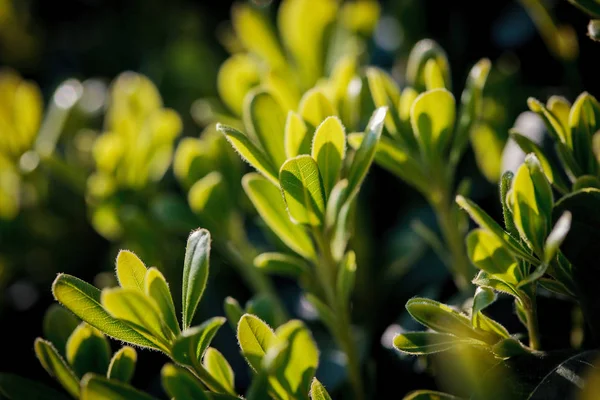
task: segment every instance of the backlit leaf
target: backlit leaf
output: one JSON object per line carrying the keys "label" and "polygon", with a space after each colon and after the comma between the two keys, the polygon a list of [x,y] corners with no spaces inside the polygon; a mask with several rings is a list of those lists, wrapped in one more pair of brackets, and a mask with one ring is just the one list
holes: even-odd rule
{"label": "backlit leaf", "polygon": [[75,398],[79,398],[79,381],[72,370],[67,365],[63,358],[58,353],[52,344],[49,342],[38,337],[35,341],[34,346],[35,352],[38,359],[45,370],[62,385],[65,390]]}
{"label": "backlit leaf", "polygon": [[243,355],[251,367],[258,372],[261,368],[261,361],[267,352],[277,341],[275,334],[268,325],[258,318],[250,314],[245,314],[239,321],[237,329],[237,338]]}
{"label": "backlit leaf", "polygon": [[339,177],[346,150],[346,140],[345,129],[338,117],[327,117],[316,129],[312,145],[312,150],[311,155],[316,161],[323,180],[323,184],[326,196],[328,196]]}
{"label": "backlit leaf", "polygon": [[200,381],[189,372],[183,368],[170,364],[165,364],[161,371],[162,383],[165,390],[171,398],[178,399],[188,399],[209,400],[211,397],[204,392],[204,388]]}
{"label": "backlit leaf", "polygon": [[209,346],[221,326],[225,323],[226,319],[222,317],[213,317],[200,325],[186,329],[174,341],[171,351],[175,360],[179,363],[186,365],[195,365],[201,362],[204,353]]}
{"label": "backlit leaf", "polygon": [[144,282],[145,282],[145,293],[155,302],[159,309],[163,320],[174,335],[180,332],[179,324],[175,312],[175,308],[169,287],[162,273],[157,268],[153,267],[147,270]]}
{"label": "backlit leaf", "polygon": [[225,387],[234,392],[234,372],[230,365],[223,355],[217,350],[211,347],[209,347],[204,354],[203,365],[208,372]]}
{"label": "backlit leaf", "polygon": [[126,383],[130,381],[134,373],[137,360],[137,354],[134,348],[128,346],[124,346],[117,351],[113,356],[110,362],[107,375],[108,379],[117,380]]}
{"label": "backlit leaf", "polygon": [[210,233],[204,229],[200,229],[191,233],[188,239],[187,243],[184,263],[182,293],[183,317],[183,327],[184,329],[190,326],[197,307],[201,299],[205,289],[208,277],[209,269],[209,262],[211,239]]}
{"label": "backlit leaf", "polygon": [[82,379],[81,386],[81,400],[105,400],[109,399],[114,400],[154,400],[155,398],[147,394],[142,392],[127,384],[116,380],[110,380],[100,376],[92,374],[88,374]]}
{"label": "backlit leaf", "polygon": [[66,350],[66,358],[76,375],[80,377],[89,372],[106,375],[108,369],[111,353],[109,342],[103,334],[83,321],[73,332],[67,343]]}
{"label": "backlit leaf", "polygon": [[428,332],[408,332],[394,337],[394,347],[401,352],[413,355],[424,355],[436,353],[449,350],[459,345],[468,345],[485,346],[484,342],[466,337],[458,337],[454,335],[446,333]]}

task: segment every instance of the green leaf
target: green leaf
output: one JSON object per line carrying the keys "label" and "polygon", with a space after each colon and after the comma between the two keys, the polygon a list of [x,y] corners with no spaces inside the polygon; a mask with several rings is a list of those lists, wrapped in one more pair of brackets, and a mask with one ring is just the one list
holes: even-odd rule
{"label": "green leaf", "polygon": [[168,330],[166,329],[159,310],[155,303],[146,295],[135,290],[129,289],[116,288],[103,290],[101,300],[103,307],[114,317],[129,323],[139,332],[145,335],[151,340],[155,340],[165,347],[171,338],[172,334],[167,335]]}
{"label": "green leaf", "polygon": [[111,352],[109,343],[105,336],[100,332],[83,321],[73,332],[67,343],[66,350],[66,358],[76,375],[80,377],[89,372],[100,374],[106,374],[109,365]]}
{"label": "green leaf", "polygon": [[230,365],[223,355],[217,350],[215,348],[209,347],[204,354],[203,363],[204,368],[222,385],[230,391],[234,393],[234,372]]}
{"label": "green leaf", "polygon": [[492,347],[492,351],[497,358],[506,359],[520,355],[527,354],[530,352],[519,340],[509,337],[505,339],[500,341]]}
{"label": "green leaf", "polygon": [[117,319],[112,317],[101,305],[101,292],[93,286],[75,277],[65,274],[59,274],[53,284],[52,289],[55,299],[81,319],[96,328],[100,330],[105,334],[118,340],[149,348],[160,349],[160,346],[139,333],[126,323]]}
{"label": "green leaf", "polygon": [[231,209],[230,195],[228,191],[227,185],[222,174],[217,171],[213,171],[208,174],[194,183],[190,188],[188,192],[188,202],[191,210],[199,216],[205,226],[209,226],[212,230],[219,230],[230,215]]}
{"label": "green leaf", "polygon": [[556,254],[560,246],[565,239],[569,231],[572,217],[570,212],[566,211],[561,216],[555,224],[552,230],[548,236],[545,243],[544,248],[544,263],[549,264]]}
{"label": "green leaf", "polygon": [[563,193],[569,192],[567,184],[563,181],[559,168],[551,160],[547,158],[545,154],[541,148],[529,138],[516,132],[514,129],[509,132],[511,138],[516,142],[523,152],[527,153],[534,153],[538,159],[549,182],[554,185]]}
{"label": "green leaf", "polygon": [[518,238],[519,236],[517,229],[514,223],[512,211],[510,209],[507,203],[509,193],[512,186],[514,175],[511,171],[505,171],[502,176],[500,182],[500,200],[502,207],[503,216],[504,224],[510,235],[514,237],[514,238]]}
{"label": "green leaf", "polygon": [[34,400],[65,400],[69,398],[63,394],[39,382],[27,379],[16,375],[5,373],[0,373],[0,395],[4,396],[9,400],[19,400],[23,399]]}
{"label": "green leaf", "polygon": [[502,157],[505,144],[503,139],[499,137],[498,133],[489,124],[481,122],[475,124],[470,129],[470,135],[473,150],[475,154],[478,167],[487,180],[494,183],[498,181],[501,175],[502,169]]}
{"label": "green leaf", "polygon": [[81,400],[154,400],[155,398],[147,394],[142,392],[127,384],[116,380],[110,380],[103,377],[92,374],[88,374],[83,377],[81,384]]}
{"label": "green leaf", "polygon": [[308,135],[308,129],[304,121],[300,115],[290,110],[288,113],[285,126],[284,140],[285,152],[287,158],[292,158],[302,154],[310,154],[312,134]]}
{"label": "green leaf", "polygon": [[254,259],[254,265],[261,270],[269,274],[274,274],[298,278],[307,273],[309,267],[303,259],[291,255],[280,253],[262,253]]}
{"label": "green leaf", "polygon": [[356,256],[354,251],[350,250],[346,254],[340,265],[337,278],[336,289],[337,296],[343,304],[346,304],[349,300],[352,291],[354,287],[356,276]]}
{"label": "green leaf", "polygon": [[209,272],[209,262],[211,235],[206,229],[200,229],[191,233],[188,239],[186,249],[184,265],[182,290],[183,320],[183,329],[188,328],[191,324],[192,320],[205,289]]}
{"label": "green leaf", "polygon": [[137,290],[144,293],[144,280],[147,269],[143,263],[134,253],[127,250],[121,250],[117,256],[116,265],[116,273],[119,284],[123,288]]}
{"label": "green leaf", "polygon": [[325,225],[327,229],[331,229],[333,227],[339,222],[338,219],[341,210],[344,206],[344,201],[346,198],[346,191],[348,184],[347,179],[342,179],[334,186],[328,198],[326,206]]}
{"label": "green leaf", "polygon": [[285,57],[274,30],[270,23],[263,13],[258,9],[250,4],[236,4],[232,9],[232,24],[238,38],[241,42],[245,49],[267,62],[269,66],[275,69],[285,64]]}
{"label": "green leaf", "polygon": [[338,117],[327,117],[316,129],[312,145],[312,150],[311,155],[316,160],[323,182],[324,190],[327,198],[333,187],[337,182],[339,178],[346,150],[346,140],[345,129]]}
{"label": "green leaf", "polygon": [[595,18],[600,18],[600,5],[594,0],[569,0],[569,2],[577,7],[591,16]]}
{"label": "green leaf", "polygon": [[537,259],[530,254],[519,242],[508,233],[503,230],[497,222],[496,222],[476,204],[470,200],[460,195],[457,195],[456,200],[457,204],[466,211],[479,226],[494,235],[508,249],[515,255],[524,259],[529,262],[537,263]]}
{"label": "green leaf", "polygon": [[473,298],[473,302],[471,316],[471,321],[474,327],[479,327],[478,321],[480,316],[480,312],[496,301],[497,295],[494,291],[488,288],[482,287],[478,287]]}
{"label": "green leaf", "polygon": [[172,364],[165,364],[161,371],[162,383],[165,390],[172,399],[189,399],[208,400],[212,398],[209,395],[205,394],[203,385],[188,371]]}
{"label": "green leaf", "polygon": [[218,124],[217,125],[217,130],[224,134],[226,138],[232,146],[238,153],[242,159],[248,163],[273,183],[277,185],[278,183],[278,176],[276,167],[264,152],[257,147],[247,136],[234,128]]}
{"label": "green leaf", "polygon": [[246,193],[252,202],[258,213],[270,229],[291,249],[305,258],[311,259],[315,257],[315,251],[310,238],[303,227],[295,224],[289,218],[283,198],[279,189],[260,175],[253,173],[249,173],[244,176],[242,184]]}
{"label": "green leaf", "polygon": [[422,298],[412,298],[406,303],[406,308],[410,315],[417,321],[423,325],[437,332],[453,334],[461,338],[470,338],[486,342],[495,342],[495,336],[483,331],[475,329],[471,326],[471,322],[469,318],[448,306],[433,300]]}
{"label": "green leaf", "polygon": [[453,141],[451,155],[451,162],[457,163],[464,151],[469,139],[472,126],[481,117],[481,113],[483,106],[483,92],[491,67],[491,62],[487,59],[481,59],[470,70],[460,101],[461,102],[455,136]]}
{"label": "green leaf", "polygon": [[258,141],[276,168],[282,165],[286,159],[284,144],[284,136],[286,116],[281,106],[271,94],[263,90],[259,89],[251,92],[245,97],[244,116],[244,122],[248,133]]}
{"label": "green leaf", "polygon": [[506,283],[498,279],[494,278],[494,276],[484,271],[479,271],[478,275],[471,282],[477,286],[490,288],[513,296],[518,300],[521,298],[522,294],[521,292],[517,290],[515,286]]}
{"label": "green leaf", "polygon": [[276,337],[280,340],[287,341],[288,345],[286,350],[285,363],[278,371],[276,375],[278,380],[287,392],[293,394],[293,398],[307,398],[310,385],[318,365],[319,357],[318,350],[310,332],[303,322],[298,320],[292,320],[279,327],[275,333]]}
{"label": "green leaf", "polygon": [[167,283],[162,273],[156,267],[151,267],[147,272],[145,278],[145,294],[155,301],[163,320],[174,335],[180,334],[180,330],[175,311],[175,307],[173,301],[172,296]]}
{"label": "green leaf", "polygon": [[532,153],[526,157],[525,163],[518,170],[514,180],[509,199],[514,217],[514,221],[518,231],[523,240],[530,244],[535,253],[540,257],[543,257],[543,250],[544,242],[550,230],[553,201],[552,191],[549,183],[543,173],[539,162]]}
{"label": "green leaf", "polygon": [[236,115],[240,116],[242,113],[245,95],[254,87],[260,84],[261,77],[260,67],[254,58],[248,54],[237,53],[226,60],[220,67],[217,77],[217,86],[220,97],[230,110]]}
{"label": "green leaf", "polygon": [[52,304],[47,310],[44,316],[43,323],[43,331],[44,335],[55,347],[61,355],[65,356],[66,344],[71,334],[80,323],[79,319],[59,304]]}
{"label": "green leaf", "polygon": [[588,93],[584,92],[578,96],[571,109],[568,122],[571,135],[573,154],[575,159],[585,174],[597,175],[599,171],[598,161],[592,151],[592,142],[593,136],[597,131],[600,126],[600,105],[596,99]]}
{"label": "green leaf", "polygon": [[113,355],[108,368],[107,378],[120,381],[126,383],[130,381],[134,373],[137,360],[137,354],[134,348],[127,346],[123,346]]}
{"label": "green leaf", "polygon": [[410,114],[413,131],[423,152],[430,160],[440,155],[446,149],[451,138],[455,120],[456,107],[453,95],[447,89],[435,89],[419,95],[412,105]]}
{"label": "green leaf", "polygon": [[237,338],[243,355],[251,367],[256,371],[261,370],[261,362],[267,351],[270,347],[274,345],[277,341],[275,334],[268,325],[258,318],[250,314],[244,314],[238,323],[237,332]]}
{"label": "green leaf", "polygon": [[325,203],[324,199],[323,184],[317,163],[311,156],[305,155],[301,155],[286,161],[282,166],[280,172],[280,182],[289,215],[293,222],[300,224],[307,224],[315,226],[319,226],[323,223]]}
{"label": "green leaf", "polygon": [[231,297],[227,297],[224,302],[224,308],[225,314],[229,323],[234,330],[236,330],[239,322],[244,313],[243,309],[242,309],[237,300]]}
{"label": "green leaf", "polygon": [[449,350],[459,345],[487,346],[484,342],[466,337],[458,337],[454,335],[446,333],[428,332],[408,332],[395,337],[393,342],[396,349],[404,353],[415,355],[425,355],[432,354]]}
{"label": "green leaf", "polygon": [[548,133],[552,136],[555,141],[559,141],[564,144],[569,148],[572,149],[571,134],[569,130],[564,127],[560,120],[538,100],[531,97],[526,101],[530,110],[538,114],[543,120],[546,126]]}
{"label": "green leaf", "polygon": [[425,90],[425,66],[428,60],[432,59],[436,61],[442,71],[446,88],[451,89],[450,71],[449,64],[446,53],[435,41],[428,39],[423,39],[416,43],[409,54],[406,70],[406,77],[409,85],[416,88],[419,92]]}
{"label": "green leaf", "polygon": [[387,113],[387,108],[381,107],[374,111],[367,125],[363,139],[360,146],[356,151],[348,172],[348,186],[346,191],[348,198],[353,198],[358,191],[365,178],[374,158],[382,131],[385,117]]}
{"label": "green leaf", "polygon": [[379,68],[373,67],[368,67],[366,72],[369,88],[374,103],[376,107],[387,107],[390,111],[385,117],[385,125],[386,129],[392,136],[396,136],[400,129],[400,125],[399,116],[395,116],[396,108],[400,101],[400,92],[397,85],[389,74]]}
{"label": "green leaf", "polygon": [[336,109],[331,102],[320,89],[314,88],[307,91],[302,97],[299,107],[299,113],[303,120],[313,127],[316,127],[328,117],[337,115]]}
{"label": "green leaf", "polygon": [[315,378],[314,378],[311,384],[310,393],[311,399],[314,400],[332,400],[329,394],[326,390],[324,386]]}
{"label": "green leaf", "polygon": [[172,346],[171,350],[174,360],[181,364],[193,366],[198,364],[221,326],[225,323],[226,319],[222,317],[213,317],[198,326],[186,329],[175,340]]}
{"label": "green leaf", "polygon": [[[416,160],[405,150],[396,145],[393,141],[386,137],[381,137],[376,149],[375,162],[379,165],[416,188],[422,193],[426,193],[429,191],[427,183],[428,180],[423,172],[419,162]],[[353,133],[348,136],[348,142],[352,148],[356,149],[360,147],[364,136],[362,133]]]}
{"label": "green leaf", "polygon": [[445,89],[445,84],[444,79],[443,72],[436,60],[432,59],[428,59],[425,64],[424,72],[425,84],[427,90],[440,89]]}
{"label": "green leaf", "polygon": [[418,391],[413,391],[406,395],[402,400],[461,400],[460,398],[452,395],[436,391],[428,390],[416,390]]}
{"label": "green leaf", "polygon": [[467,251],[469,258],[476,267],[490,274],[496,279],[500,280],[510,285],[517,285],[522,278],[517,261],[511,253],[505,248],[503,243],[494,235],[488,231],[483,229],[475,229],[469,233],[466,240],[467,244]]}
{"label": "green leaf", "polygon": [[72,370],[67,365],[63,358],[59,355],[57,351],[51,343],[38,337],[35,341],[34,346],[36,355],[43,368],[47,371],[49,375],[56,379],[71,396],[78,398],[80,390],[79,387],[79,381]]}

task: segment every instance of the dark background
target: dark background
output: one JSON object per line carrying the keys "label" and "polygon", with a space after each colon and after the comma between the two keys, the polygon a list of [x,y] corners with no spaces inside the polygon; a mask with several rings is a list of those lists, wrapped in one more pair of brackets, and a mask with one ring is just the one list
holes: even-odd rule
{"label": "dark background", "polygon": [[[189,106],[197,98],[216,95],[215,78],[219,65],[228,55],[217,39],[222,22],[229,18],[231,1],[155,0],[23,0],[14,4],[28,16],[27,29],[37,40],[36,51],[25,57],[0,52],[0,65],[12,67],[39,84],[47,100],[58,84],[68,77],[111,79],[124,70],[133,70],[146,74],[157,84],[167,106],[174,108],[185,118],[185,134],[194,136],[200,132],[190,117]],[[587,17],[564,0],[545,3],[559,22],[572,24],[579,39],[579,57],[573,62],[561,62],[550,53],[518,1],[391,1],[382,1],[384,13],[398,19],[404,32],[404,42],[393,54],[374,47],[372,62],[389,68],[396,59],[405,57],[415,40],[427,37],[435,39],[447,51],[452,70],[455,95],[459,94],[469,68],[482,57],[510,60],[516,69],[503,93],[509,127],[518,113],[526,110],[526,97],[533,96],[544,100],[551,94],[562,94],[572,100],[583,90],[598,94],[597,63],[600,45],[586,38]],[[80,215],[80,222],[68,227],[72,236],[80,237],[78,241],[65,241],[63,235],[33,244],[15,243],[20,236],[18,230],[0,229],[0,256],[8,259],[20,250],[20,245],[40,248],[23,263],[23,271],[14,275],[1,290],[0,317],[0,369],[53,384],[34,358],[33,340],[41,334],[42,315],[52,300],[46,272],[36,269],[36,260],[51,257],[56,271],[71,272],[90,282],[98,271],[111,271],[116,249],[94,232],[87,223],[85,205],[81,203],[67,212]],[[373,263],[382,263],[389,254],[400,251],[394,248],[394,233],[416,215],[433,219],[419,194],[375,166],[361,198],[366,211],[366,226],[373,245],[370,256]],[[452,287],[434,255],[427,255],[417,267],[430,268],[430,272],[405,281],[383,299],[374,291],[370,302],[355,305],[356,322],[373,324],[379,334],[402,313],[405,300],[424,288],[429,274],[437,274],[447,281],[441,288],[450,292]],[[370,346],[376,364],[378,394],[394,390],[399,396],[411,389],[433,386],[431,378],[415,371],[414,363],[399,358],[395,353],[380,346],[376,337]],[[474,198],[495,216],[499,215],[496,189],[477,173],[472,154],[468,153],[460,169],[461,174],[474,177]],[[141,351],[134,386],[160,394],[158,373],[165,358]],[[232,273],[224,271],[216,281],[228,280],[228,284],[219,283],[212,300],[204,308],[205,316],[219,315],[222,293],[242,298],[248,295]],[[28,308],[20,309],[11,302],[11,286],[33,279],[37,299]],[[568,331],[557,329],[554,337],[545,338],[546,343],[559,345]],[[226,353],[239,372],[245,370],[232,347]],[[227,326],[216,344],[233,345]],[[44,224],[42,217],[28,216],[24,224]],[[541,309],[541,327],[551,319]],[[57,183],[56,191],[68,191]],[[53,204],[60,214],[62,204]]]}

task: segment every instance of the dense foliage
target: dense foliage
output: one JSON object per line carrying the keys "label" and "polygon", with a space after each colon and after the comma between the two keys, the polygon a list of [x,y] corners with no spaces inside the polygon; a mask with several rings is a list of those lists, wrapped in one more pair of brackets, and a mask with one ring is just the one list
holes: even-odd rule
{"label": "dense foliage", "polygon": [[[45,108],[41,88],[12,69],[0,69],[0,287],[11,293],[15,307],[30,308],[32,287],[16,279],[27,276],[49,289],[55,302],[48,307],[41,322],[43,334],[32,345],[39,365],[54,381],[30,378],[9,368],[0,373],[0,395],[9,399],[230,399],[404,398],[409,399],[593,399],[599,392],[600,297],[597,292],[600,227],[600,102],[586,91],[570,102],[565,95],[552,95],[544,102],[531,97],[515,106],[510,92],[515,83],[505,60],[480,59],[461,75],[451,69],[452,57],[433,39],[414,40],[394,69],[377,62],[375,40],[390,20],[376,0],[284,0],[268,7],[257,1],[234,4],[230,23],[219,30],[219,38],[230,55],[210,77],[217,92],[204,94],[191,105],[191,119],[203,129],[200,136],[188,135],[188,120],[149,77],[137,72],[121,72],[107,85],[102,79],[68,80],[58,85]],[[400,180],[404,194],[414,191],[428,206],[402,210],[403,221],[389,245],[373,238],[371,218],[383,203],[369,191],[391,197],[376,185]],[[569,68],[579,49],[573,27],[559,25],[540,1],[521,1],[551,53]],[[10,1],[0,2],[1,32],[25,47],[6,54],[22,61],[36,52],[36,36],[23,27],[26,13]],[[86,262],[107,251],[116,271],[60,268],[52,261],[79,255]],[[182,38],[168,60],[188,54],[193,64],[203,51]],[[595,18],[600,12],[595,1],[570,1]],[[488,186],[497,186],[494,203],[483,205],[479,201]],[[27,250],[39,237],[51,243],[41,254]],[[172,74],[187,77],[186,62],[180,59]],[[160,364],[160,374],[143,364],[146,355]],[[598,39],[595,19],[588,27],[590,39]],[[513,125],[514,112],[528,106]],[[464,174],[464,164],[474,167],[475,173]]]}

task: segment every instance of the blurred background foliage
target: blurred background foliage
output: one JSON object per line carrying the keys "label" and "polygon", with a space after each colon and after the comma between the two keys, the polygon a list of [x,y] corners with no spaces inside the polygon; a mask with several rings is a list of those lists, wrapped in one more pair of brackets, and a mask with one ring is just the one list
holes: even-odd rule
{"label": "blurred background foliage", "polygon": [[[111,271],[118,248],[130,248],[149,264],[161,267],[172,287],[178,289],[185,240],[190,230],[201,225],[235,238],[238,248],[246,251],[246,235],[259,246],[266,241],[254,223],[253,212],[238,183],[243,167],[212,125],[214,114],[236,121],[242,111],[238,103],[217,104],[220,65],[233,53],[229,62],[248,62],[241,49],[252,46],[252,38],[233,35],[231,1],[155,0],[0,0],[0,261],[0,321],[2,342],[19,351],[24,357],[0,357],[0,369],[50,382],[34,359],[32,340],[41,333],[43,313],[51,302],[50,283],[58,271],[71,273],[101,287],[114,285]],[[450,2],[406,0],[381,0],[381,17],[375,26],[363,26],[353,13],[370,11],[346,9],[339,17],[363,39],[369,57],[360,61],[387,69],[402,86],[409,52],[418,39],[431,38],[439,43],[450,59],[454,95],[460,94],[470,67],[484,56],[493,64],[486,88],[480,146],[468,151],[458,169],[459,178],[471,178],[471,197],[496,218],[500,215],[496,182],[504,169],[516,169],[523,157],[508,140],[508,130],[515,125],[541,141],[546,137],[541,120],[526,112],[529,95],[544,100],[555,94],[573,100],[583,90],[599,94],[595,59],[598,45],[586,37],[587,16],[565,1],[507,0],[488,2]],[[391,348],[393,334],[416,327],[404,309],[405,301],[416,294],[448,302],[455,291],[452,279],[433,251],[410,227],[416,218],[436,230],[435,216],[419,193],[381,169],[374,166],[361,192],[356,234],[353,240],[359,267],[352,319],[362,327],[362,353],[371,355],[367,369],[377,393],[403,393],[416,388],[435,387],[424,360],[403,357]],[[206,300],[201,305],[202,318],[222,314],[222,299],[230,294],[241,300],[250,299],[252,284],[235,272],[236,256],[225,248],[216,254]],[[550,297],[541,299],[564,311],[551,319],[540,305],[541,331],[555,332],[543,341],[549,349],[565,347],[572,341],[570,306]],[[193,204],[201,204],[205,185],[218,185],[221,179],[227,186],[222,202],[224,215],[211,222]],[[315,320],[293,281],[277,278],[274,286],[293,315]],[[160,394],[159,379],[141,381],[142,376],[158,376],[162,360],[158,355],[141,352],[135,387]],[[330,388],[344,373],[332,354],[320,368],[320,379]],[[245,370],[229,331],[216,338],[236,370]],[[502,316],[508,329],[519,327],[509,300],[495,303],[490,314]],[[253,0],[252,9],[274,20],[277,1]],[[299,93],[313,86],[322,71],[301,70]],[[330,352],[324,331],[317,324],[311,325],[322,353]],[[275,54],[265,54],[269,62],[281,63]]]}

